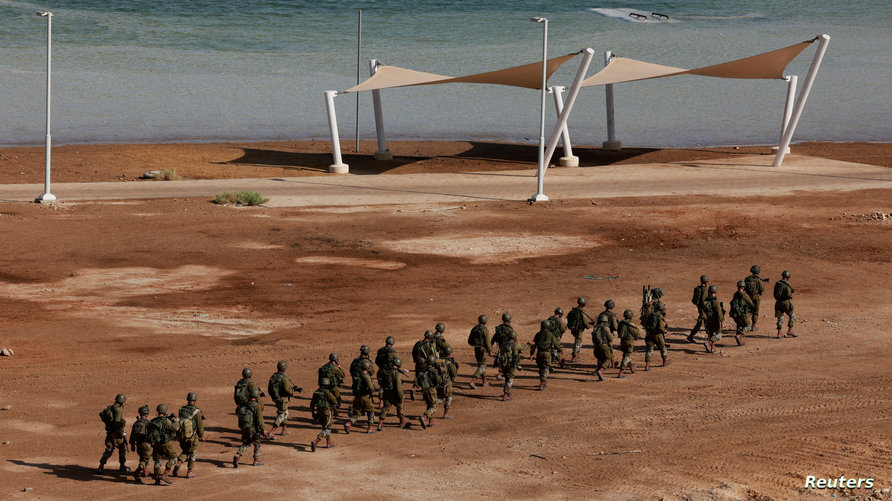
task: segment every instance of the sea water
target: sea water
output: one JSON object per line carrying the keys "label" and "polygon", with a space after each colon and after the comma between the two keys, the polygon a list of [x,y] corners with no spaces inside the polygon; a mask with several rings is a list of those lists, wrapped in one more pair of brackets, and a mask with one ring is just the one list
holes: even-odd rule
{"label": "sea water", "polygon": [[[52,134],[54,143],[310,139],[329,137],[323,91],[343,90],[368,77],[368,60],[444,75],[458,76],[541,61],[544,26],[529,21],[532,16],[547,16],[549,58],[590,47],[597,51],[589,76],[603,66],[603,51],[669,66],[696,68],[780,48],[827,33],[832,39],[793,140],[892,141],[890,77],[892,60],[892,4],[886,0],[839,1],[787,0],[570,1],[490,0],[485,2],[432,0],[398,1],[282,0],[229,2],[158,0],[46,0],[0,0],[0,144],[42,144],[45,135],[46,19],[35,15],[38,10],[52,10]],[[667,146],[777,143],[787,85],[783,80],[737,80],[682,76],[615,85],[617,139],[626,145]],[[481,84],[448,84],[382,90],[385,128],[389,139],[428,139],[538,141],[540,91]],[[599,144],[606,139],[603,87],[583,88],[569,123],[573,144]],[[370,93],[359,93],[358,129],[356,94],[341,94],[335,98],[341,139],[375,138]],[[803,83],[818,43],[812,44],[787,69]],[[582,58],[577,56],[551,77],[549,85],[570,85]],[[548,95],[547,132],[557,119]],[[361,49],[357,60],[358,10],[362,9]]]}

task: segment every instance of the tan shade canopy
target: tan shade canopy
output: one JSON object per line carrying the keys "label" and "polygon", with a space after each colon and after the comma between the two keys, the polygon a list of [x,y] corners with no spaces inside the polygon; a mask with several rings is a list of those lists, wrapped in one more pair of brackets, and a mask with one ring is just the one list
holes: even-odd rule
{"label": "tan shade canopy", "polygon": [[[398,87],[452,83],[476,83],[506,85],[534,89],[540,89],[542,80],[542,63],[538,62],[521,66],[459,77],[444,76],[391,66],[380,66],[374,75],[367,80],[343,92],[355,92]],[[579,53],[574,53],[546,60],[546,77],[549,78],[558,68]]]}
{"label": "tan shade canopy", "polygon": [[642,80],[687,74],[725,78],[752,79],[783,79],[783,72],[790,62],[815,40],[794,44],[785,48],[737,60],[690,70],[665,66],[619,57],[613,58],[603,70],[583,81],[582,86],[584,87]]}

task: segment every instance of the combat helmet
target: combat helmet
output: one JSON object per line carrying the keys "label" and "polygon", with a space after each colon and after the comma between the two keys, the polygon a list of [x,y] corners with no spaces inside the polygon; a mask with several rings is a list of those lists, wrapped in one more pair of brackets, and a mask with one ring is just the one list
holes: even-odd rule
{"label": "combat helmet", "polygon": [[606,315],[602,315],[604,314],[600,315],[599,314],[598,320],[597,320],[599,324],[603,323],[607,323],[609,321],[609,317]]}
{"label": "combat helmet", "polygon": [[706,275],[701,275],[700,277],[700,281],[701,283],[705,283],[709,282],[709,277]]}
{"label": "combat helmet", "polygon": [[478,316],[478,323],[482,324],[486,324],[488,321],[488,317],[484,314],[482,314]]}
{"label": "combat helmet", "polygon": [[393,336],[388,336],[385,341],[385,344],[388,346],[392,346],[394,343],[395,345],[395,337]]}
{"label": "combat helmet", "polygon": [[782,273],[782,277],[785,278],[783,279],[790,278],[791,275],[789,271],[788,270],[784,270]]}
{"label": "combat helmet", "polygon": [[433,331],[429,330],[426,330],[424,333],[424,339],[428,339],[427,340],[433,339],[434,335]]}
{"label": "combat helmet", "polygon": [[754,265],[750,268],[750,272],[754,274],[759,274],[761,271],[759,266],[758,265]]}
{"label": "combat helmet", "polygon": [[439,333],[444,333],[446,328],[445,324],[441,322],[438,322],[435,327],[435,331]]}
{"label": "combat helmet", "polygon": [[402,363],[400,358],[397,357],[392,360],[392,365],[395,367],[401,367]]}
{"label": "combat helmet", "polygon": [[427,363],[430,364],[436,364],[437,360],[437,359],[436,355],[430,354],[432,355],[428,355],[427,359]]}
{"label": "combat helmet", "polygon": [[610,309],[614,308],[615,306],[615,304],[613,300],[607,300],[604,304],[605,308]]}
{"label": "combat helmet", "polygon": [[654,305],[654,309],[657,311],[661,311],[665,312],[665,305],[661,301],[657,301]]}
{"label": "combat helmet", "polygon": [[664,291],[660,288],[654,288],[651,290],[651,294],[653,298],[659,299],[664,296]]}
{"label": "combat helmet", "polygon": [[168,408],[167,404],[161,403],[163,404],[159,404],[156,408],[157,413],[160,414],[165,414],[168,412]]}
{"label": "combat helmet", "polygon": [[585,306],[587,302],[585,298],[580,296],[577,300],[577,304],[580,306]]}
{"label": "combat helmet", "polygon": [[623,312],[624,319],[629,320],[633,318],[634,314],[632,310],[628,310],[628,309]]}
{"label": "combat helmet", "polygon": [[708,289],[708,293],[712,294],[717,292],[717,287],[714,285],[710,285]]}
{"label": "combat helmet", "polygon": [[364,370],[370,369],[372,364],[370,360],[366,359],[363,359],[360,363],[360,367],[363,371]]}
{"label": "combat helmet", "polygon": [[146,416],[150,413],[150,409],[148,405],[142,405],[138,410],[140,416]]}
{"label": "combat helmet", "polygon": [[512,331],[508,333],[508,339],[511,341],[516,341],[517,339],[517,337],[516,332]]}
{"label": "combat helmet", "polygon": [[511,321],[512,316],[507,312],[502,314],[502,321],[507,323]]}
{"label": "combat helmet", "polygon": [[369,355],[370,353],[370,347],[367,345],[362,345],[360,348],[360,353],[363,355]]}
{"label": "combat helmet", "polygon": [[547,319],[540,321],[540,328],[543,329],[550,329],[550,323]]}
{"label": "combat helmet", "polygon": [[124,404],[126,400],[126,396],[123,394],[117,394],[115,398],[115,402],[122,405]]}
{"label": "combat helmet", "polygon": [[334,352],[331,352],[329,356],[329,361],[331,362],[335,362],[339,360],[339,356],[338,353]]}
{"label": "combat helmet", "polygon": [[245,378],[251,378],[253,374],[252,370],[249,368],[244,368],[242,371],[242,377]]}
{"label": "combat helmet", "polygon": [[737,282],[737,288],[745,288],[746,284],[745,285],[745,281],[741,280]]}
{"label": "combat helmet", "polygon": [[261,391],[259,388],[255,387],[253,388],[252,388],[250,392],[250,396],[254,398],[260,397],[261,393]]}
{"label": "combat helmet", "polygon": [[283,372],[287,369],[287,362],[283,360],[277,362],[277,370]]}
{"label": "combat helmet", "polygon": [[445,355],[448,356],[452,355],[453,351],[452,347],[450,346],[446,346],[444,350]]}
{"label": "combat helmet", "polygon": [[187,394],[187,402],[192,401],[197,401],[197,394],[194,392],[190,392],[188,393]]}
{"label": "combat helmet", "polygon": [[564,311],[562,307],[556,307],[554,311],[554,314],[557,315],[563,315],[564,313]]}

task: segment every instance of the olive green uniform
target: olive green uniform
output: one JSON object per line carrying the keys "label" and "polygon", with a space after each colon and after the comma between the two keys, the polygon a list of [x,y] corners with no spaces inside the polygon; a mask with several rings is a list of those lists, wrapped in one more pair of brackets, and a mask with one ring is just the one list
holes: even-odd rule
{"label": "olive green uniform", "polygon": [[105,449],[100,460],[100,468],[102,468],[117,448],[121,470],[125,469],[127,447],[126,438],[126,420],[123,415],[123,406],[115,402],[106,408],[103,412],[111,410],[112,420],[104,423],[106,433],[104,441]]}
{"label": "olive green uniform", "polygon": [[289,416],[289,408],[290,400],[294,393],[295,386],[284,371],[278,371],[272,375],[268,384],[268,389],[270,393],[270,397],[273,398],[276,408],[277,414],[273,425],[273,429],[283,425]]}
{"label": "olive green uniform", "polygon": [[176,435],[178,424],[165,415],[161,415],[152,419],[150,426],[156,426],[160,431],[159,435],[160,439],[152,444],[152,457],[154,461],[154,473],[157,479],[161,474],[162,461],[167,460],[165,467],[165,472],[176,466],[178,460],[173,441]]}
{"label": "olive green uniform", "polygon": [[435,332],[434,336],[434,348],[439,359],[446,353],[446,348],[451,347],[443,334],[439,332]]}
{"label": "olive green uniform", "polygon": [[187,404],[178,411],[179,420],[188,419],[192,420],[192,431],[190,435],[186,437],[183,433],[179,433],[178,440],[181,448],[181,452],[177,458],[180,463],[187,462],[187,470],[193,470],[197,456],[197,449],[199,441],[204,438],[204,416],[201,410],[196,406],[192,404]]}
{"label": "olive green uniform", "polygon": [[584,308],[580,306],[576,306],[567,314],[567,326],[570,330],[574,338],[574,344],[572,352],[573,359],[577,357],[582,347],[582,333],[586,330],[590,328],[593,323],[591,318],[585,313]]}
{"label": "olive green uniform", "polygon": [[665,341],[665,335],[668,331],[668,326],[662,313],[658,311],[653,311],[647,321],[645,341],[646,347],[645,362],[648,363],[651,361],[653,352],[655,347],[659,349],[663,358],[666,359],[668,351]]}
{"label": "olive green uniform", "polygon": [[609,348],[607,351],[609,364],[612,366],[618,365],[615,362],[613,347],[612,345],[613,341],[613,334],[616,334],[618,330],[618,319],[614,312],[610,309],[606,309],[595,318],[598,318],[603,315],[607,316],[608,320],[607,325],[610,332],[610,337]]}
{"label": "olive green uniform", "polygon": [[264,425],[260,406],[257,401],[253,400],[238,410],[241,435],[242,442],[237,451],[237,456],[243,455],[250,446],[253,446],[253,458],[256,460],[260,457],[262,446],[260,441],[264,433]]}
{"label": "olive green uniform", "polygon": [[[252,390],[256,388],[260,393],[262,397],[264,394],[257,385],[251,378],[242,378],[236,385],[236,393],[238,393],[238,389],[242,387],[246,389],[244,392],[245,395],[251,395]],[[258,396],[257,401],[260,410],[261,420],[263,414],[264,404],[262,400]],[[247,400],[240,402],[236,398],[236,407],[247,404]]]}
{"label": "olive green uniform", "polygon": [[721,339],[725,312],[722,304],[716,296],[709,296],[703,306],[706,315],[705,329],[709,340],[714,343]]}
{"label": "olive green uniform", "polygon": [[415,383],[422,391],[423,398],[427,406],[424,415],[430,420],[433,416],[435,412],[437,403],[436,388],[442,384],[442,379],[433,365],[427,365],[422,368],[420,372],[416,374]]}
{"label": "olive green uniform", "polygon": [[328,387],[321,387],[316,390],[311,398],[310,408],[311,414],[316,422],[322,426],[322,430],[317,436],[316,440],[328,439],[331,435],[331,429],[334,417],[334,410],[338,404],[338,400]]}
{"label": "olive green uniform", "polygon": [[701,284],[694,288],[691,302],[697,307],[698,315],[695,326],[691,330],[691,332],[688,338],[690,341],[697,334],[707,321],[707,314],[704,308],[704,304],[708,297],[708,286]]}
{"label": "olive green uniform", "polygon": [[612,366],[612,338],[609,327],[606,323],[601,323],[593,326],[592,338],[594,355],[597,361],[596,371],[600,371]]}
{"label": "olive green uniform", "polygon": [[519,360],[523,350],[516,341],[507,339],[500,345],[497,357],[498,365],[504,378],[504,389],[503,391],[505,395],[510,395],[514,380],[515,375],[515,371],[519,369]]}
{"label": "olive green uniform", "polygon": [[378,376],[379,385],[382,391],[382,397],[383,405],[380,416],[382,421],[386,418],[392,405],[396,408],[397,417],[402,421],[405,419],[403,408],[403,401],[404,397],[402,385],[402,379],[400,373],[395,367],[379,371]]}
{"label": "olive green uniform", "polygon": [[415,370],[416,374],[421,371],[427,361],[428,356],[431,355],[437,356],[437,355],[434,343],[431,340],[423,339],[415,343],[412,351],[413,361],[415,364]]}
{"label": "olive green uniform", "polygon": [[631,363],[631,357],[634,351],[634,343],[640,336],[640,332],[637,326],[630,320],[624,320],[619,322],[617,332],[621,342],[621,348],[623,353],[623,357],[620,366],[620,370],[629,370]]}
{"label": "olive green uniform", "polygon": [[477,365],[477,370],[473,373],[472,378],[485,378],[487,358],[492,351],[489,331],[485,324],[479,323],[469,332],[468,344],[474,348],[475,358]]}
{"label": "olive green uniform", "polygon": [[147,434],[149,421],[146,417],[140,416],[136,422],[132,425],[129,441],[130,449],[139,455],[138,472],[143,472],[147,467],[152,455],[152,445],[149,443]]}
{"label": "olive green uniform", "polygon": [[337,364],[331,361],[330,361],[318,369],[318,383],[320,387],[322,378],[328,378],[331,383],[329,390],[337,400],[337,408],[341,403],[341,398],[339,388],[346,376],[344,370]]}
{"label": "olive green uniform", "polygon": [[794,308],[792,302],[792,298],[795,291],[786,279],[782,279],[775,283],[774,293],[775,301],[775,316],[777,319],[777,326],[778,330],[782,329],[784,316],[788,314],[788,327],[791,328],[794,326],[795,318]]}
{"label": "olive green uniform", "polygon": [[380,370],[388,369],[393,367],[393,359],[399,358],[397,352],[390,346],[385,345],[377,351],[375,359],[375,364],[378,368]]}
{"label": "olive green uniform", "polygon": [[370,375],[364,370],[354,382],[353,387],[354,400],[353,401],[349,418],[350,424],[355,424],[358,419],[364,414],[367,418],[369,427],[373,426],[375,418],[375,409],[372,397],[378,390],[372,381]]}
{"label": "olive green uniform", "polygon": [[437,372],[440,377],[442,382],[437,387],[437,394],[438,400],[443,402],[444,406],[444,415],[447,415],[453,400],[453,378],[449,376],[451,375],[445,359],[437,362],[436,368]]}
{"label": "olive green uniform", "polygon": [[555,348],[560,349],[560,341],[549,329],[540,328],[540,330],[535,334],[531,348],[531,357],[535,354],[539,375],[540,383],[544,383],[547,379],[551,370],[552,359],[552,355]]}
{"label": "olive green uniform", "polygon": [[[362,355],[358,356],[350,363],[349,372],[351,376],[351,389],[355,400],[358,390],[363,383],[362,378],[363,371],[361,367],[362,360],[367,360],[371,361],[368,356]],[[350,412],[350,419],[353,424],[359,416],[354,414],[357,412],[357,407],[352,404]],[[371,368],[369,371],[369,376],[371,373]]]}
{"label": "olive green uniform", "polygon": [[736,327],[736,334],[741,335],[745,333],[751,326],[751,313],[753,318],[758,318],[755,312],[755,303],[749,295],[745,292],[738,291],[734,294],[730,307],[731,318],[735,321]]}
{"label": "olive green uniform", "polygon": [[751,316],[751,324],[754,325],[758,322],[761,297],[764,293],[763,279],[757,274],[753,273],[753,274],[745,278],[745,291],[752,301],[753,305],[753,308]]}
{"label": "olive green uniform", "polygon": [[567,325],[562,316],[554,314],[547,319],[551,328],[551,332],[559,342],[558,347],[552,351],[552,359],[553,361],[561,359],[561,349],[560,342],[567,329]]}

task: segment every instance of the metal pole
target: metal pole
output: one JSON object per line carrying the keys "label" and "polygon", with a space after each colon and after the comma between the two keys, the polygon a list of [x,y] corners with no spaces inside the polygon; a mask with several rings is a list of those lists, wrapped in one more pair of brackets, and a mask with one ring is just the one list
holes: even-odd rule
{"label": "metal pole", "polygon": [[547,71],[546,67],[547,61],[547,36],[548,20],[541,16],[530,19],[531,21],[543,24],[543,51],[542,74],[540,109],[540,129],[538,155],[537,184],[537,193],[530,198],[531,202],[549,201],[548,197],[543,192],[544,187],[545,157],[545,139],[544,135],[545,119],[545,97],[547,81]]}
{"label": "metal pole", "polygon": [[[559,159],[560,165],[564,167],[578,167],[579,158],[573,155],[568,129],[566,125],[561,129],[561,140],[564,151],[564,156]],[[563,86],[552,86],[549,89],[553,96],[556,111],[559,120],[564,107],[562,96],[562,92],[567,89]]]}
{"label": "metal pole", "polygon": [[[357,44],[356,80],[357,86],[360,82],[361,52],[362,15],[362,9],[358,9],[358,21]],[[355,151],[359,153],[359,123],[360,101],[360,93],[356,92],[356,105],[355,128]]]}
{"label": "metal pole", "polygon": [[[620,151],[622,142],[616,141],[615,132],[615,124],[614,89],[613,84],[607,84],[605,87],[606,109],[607,129],[608,140],[602,143],[602,149],[610,151]],[[604,66],[608,65],[613,56],[612,51],[605,51],[604,56]]]}
{"label": "metal pole", "polygon": [[794,132],[797,125],[812,86],[831,37],[826,34],[822,34],[819,38],[820,40],[819,45],[797,101],[789,124],[785,127],[783,136],[777,154],[773,163],[773,167],[780,167],[786,154],[786,150],[789,146]]}
{"label": "metal pole", "polygon": [[[795,101],[795,94],[797,86],[798,77],[795,75],[785,76],[785,81],[788,83],[781,132],[779,141],[782,142],[784,134],[789,124],[791,117]],[[790,148],[786,147],[786,154],[790,154]]]}
{"label": "metal pole", "polygon": [[545,162],[549,162],[557,145],[560,130],[565,127],[568,119],[580,90],[582,82],[589,67],[595,51],[589,47],[584,50],[584,56],[579,68],[576,76],[568,94],[568,98],[557,124],[553,130],[551,138],[545,153]]}
{"label": "metal pole", "polygon": [[349,173],[349,166],[342,161],[341,151],[337,123],[336,113],[334,105],[334,98],[338,91],[330,90],[325,92],[326,108],[328,116],[334,163],[329,166],[329,173],[344,174]]}
{"label": "metal pole", "polygon": [[50,203],[56,201],[56,197],[51,194],[51,27],[52,13],[48,11],[37,12],[38,16],[47,17],[47,64],[46,87],[46,124],[45,147],[45,189],[44,193],[37,197],[35,202],[42,203]]}
{"label": "metal pole", "polygon": [[[383,119],[383,114],[381,101],[380,90],[376,89],[372,91],[374,115],[376,127],[377,145],[377,150],[373,156],[375,160],[393,160],[392,153],[387,149],[386,142]],[[370,76],[374,76],[380,63],[377,59],[369,59]]]}

